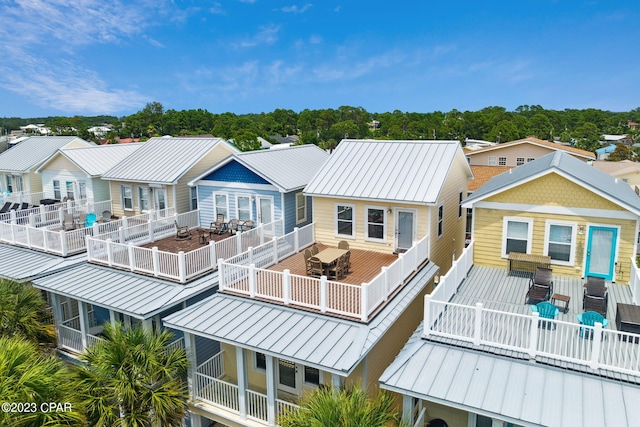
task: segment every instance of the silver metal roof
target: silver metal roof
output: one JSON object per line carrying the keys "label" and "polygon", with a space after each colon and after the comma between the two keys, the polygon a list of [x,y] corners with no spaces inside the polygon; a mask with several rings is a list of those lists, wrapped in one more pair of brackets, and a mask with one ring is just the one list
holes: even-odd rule
{"label": "silver metal roof", "polygon": [[334,152],[316,174],[304,190],[306,195],[420,203],[435,203],[449,171],[456,158],[467,171],[468,175],[472,175],[459,141],[422,141],[342,140]]}
{"label": "silver metal roof", "polygon": [[66,258],[32,250],[4,244],[0,244],[0,277],[20,281],[29,281],[33,279],[62,269],[69,268],[75,265],[86,261],[86,254],[80,254]]}
{"label": "silver metal roof", "polygon": [[109,309],[124,313],[137,318],[148,318],[217,285],[218,281],[217,272],[205,276],[185,284],[180,284],[142,275],[95,265],[88,263],[84,263],[71,269],[59,272],[33,281],[34,287],[72,298]]}
{"label": "silver metal roof", "polygon": [[231,159],[226,159],[208,170],[192,181],[190,185],[208,175],[233,159],[237,161],[273,184],[281,190],[285,192],[304,187],[311,179],[330,155],[315,145],[309,144],[307,145],[293,146],[288,148],[260,150],[237,154]]}
{"label": "silver metal roof", "polygon": [[22,141],[18,144],[0,154],[0,171],[10,172],[25,173],[37,166],[55,153],[59,149],[64,147],[73,141],[81,141],[88,146],[94,146],[94,143],[85,141],[75,136],[58,136],[52,137],[38,136],[36,137],[30,137]]}
{"label": "silver metal roof", "polygon": [[66,157],[89,176],[100,176],[140,148],[142,145],[140,142],[133,144],[109,144],[90,147],[70,148],[63,148],[53,155],[38,168],[38,172],[42,171],[55,157],[58,154]]}
{"label": "silver metal roof", "polygon": [[149,140],[132,154],[102,175],[102,179],[173,184],[204,156],[220,143],[228,147],[230,154],[237,152],[237,150],[221,138],[189,138],[157,137]]}
{"label": "silver metal roof", "polygon": [[640,215],[640,199],[627,183],[593,167],[584,162],[579,160],[564,152],[556,151],[533,161],[517,167],[492,178],[477,190],[464,202],[463,206],[470,207],[473,203],[548,173],[556,172],[566,177],[577,184],[582,185],[618,204]]}
{"label": "silver metal roof", "polygon": [[369,324],[365,324],[252,299],[218,293],[198,304],[166,317],[163,321],[169,327],[294,361],[344,375],[349,374],[388,330],[412,301],[424,292],[425,287],[440,268],[430,262],[393,298]]}
{"label": "silver metal roof", "polygon": [[423,329],[421,324],[395,360],[385,371],[379,379],[381,388],[510,422],[518,425],[559,427],[616,426],[637,426],[640,419],[640,387],[627,383],[509,358],[432,342],[420,338]]}

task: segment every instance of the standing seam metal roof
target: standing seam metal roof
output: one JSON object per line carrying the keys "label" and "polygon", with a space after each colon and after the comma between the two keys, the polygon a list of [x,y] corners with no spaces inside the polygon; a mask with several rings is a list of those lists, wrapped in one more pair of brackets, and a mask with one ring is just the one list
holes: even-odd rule
{"label": "standing seam metal roof", "polygon": [[219,144],[226,144],[231,154],[238,151],[221,138],[186,138],[159,137],[150,139],[131,155],[103,174],[102,179],[145,182],[153,182],[173,184],[204,156]]}
{"label": "standing seam metal roof", "polygon": [[449,171],[457,156],[467,166],[469,178],[472,175],[459,142],[455,141],[395,141],[373,140],[342,140],[334,152],[311,180],[305,189],[305,195],[319,196],[421,203],[435,203]]}
{"label": "standing seam metal roof", "polygon": [[192,333],[211,339],[229,343],[328,370],[349,374],[388,330],[411,302],[423,292],[426,285],[440,269],[430,262],[383,308],[369,324],[365,324],[252,299],[218,293],[196,305],[166,317],[163,321],[168,327]]}
{"label": "standing seam metal roof", "polygon": [[18,281],[28,281],[40,276],[64,269],[86,261],[86,254],[80,254],[66,258],[33,250],[2,244],[0,244],[0,277]]}
{"label": "standing seam metal roof", "polygon": [[51,156],[60,149],[72,142],[77,140],[82,142],[89,146],[96,145],[91,142],[84,141],[80,138],[73,136],[64,136],[48,137],[40,136],[27,138],[11,148],[0,154],[0,171],[25,173],[37,166]]}
{"label": "standing seam metal roof", "polygon": [[[60,150],[60,154],[66,157],[90,176],[100,176],[126,158],[134,153],[142,144],[136,143],[134,144],[111,144],[92,147],[70,148],[65,148]],[[53,156],[38,169],[39,171],[46,167],[46,165]]]}

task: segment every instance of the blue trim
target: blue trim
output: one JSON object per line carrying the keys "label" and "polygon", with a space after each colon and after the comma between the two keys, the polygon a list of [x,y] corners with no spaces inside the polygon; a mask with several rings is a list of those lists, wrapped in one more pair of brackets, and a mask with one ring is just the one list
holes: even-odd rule
{"label": "blue trim", "polygon": [[[618,229],[613,227],[607,227],[593,226],[589,228],[587,247],[587,252],[585,266],[585,275],[604,278],[606,280],[612,280],[615,266],[615,256],[617,240]],[[612,243],[609,264],[609,272],[606,274],[591,272],[589,269],[591,263],[592,237],[594,230],[611,231],[612,233]]]}

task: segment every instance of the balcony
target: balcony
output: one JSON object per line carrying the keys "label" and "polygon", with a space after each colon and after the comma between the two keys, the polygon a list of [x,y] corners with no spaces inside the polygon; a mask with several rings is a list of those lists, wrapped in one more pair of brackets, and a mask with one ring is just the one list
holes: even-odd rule
{"label": "balcony", "polygon": [[[250,248],[246,252],[220,262],[219,267],[219,291],[259,299],[363,322],[371,320],[379,310],[428,259],[428,237],[424,237],[408,250],[399,256],[371,251],[351,249],[351,273],[340,281],[329,280],[325,275],[319,278],[305,276],[306,270],[302,250],[315,243],[313,223],[264,244]],[[319,248],[325,246],[318,244]]]}
{"label": "balcony", "polygon": [[[259,226],[253,229],[234,234],[213,235],[209,236],[209,227],[203,228],[199,222],[199,211],[195,210],[182,214],[169,215],[135,223],[121,224],[121,226],[106,233],[86,237],[88,249],[88,261],[112,267],[183,283],[218,269],[218,260],[232,257],[252,246],[256,246],[282,234],[283,225],[281,220]],[[176,223],[189,228],[191,235],[190,239],[176,239]],[[200,234],[204,237],[201,241]]]}
{"label": "balcony", "polygon": [[609,295],[608,316],[609,324],[605,329],[597,322],[594,326],[579,325],[577,315],[582,312],[583,280],[559,276],[553,276],[555,293],[571,296],[568,312],[559,314],[557,318],[540,320],[537,313],[531,313],[529,305],[524,304],[529,281],[526,277],[509,276],[506,270],[473,265],[473,241],[439,283],[433,292],[425,297],[424,329],[423,336],[426,339],[537,362],[589,373],[618,378],[628,376],[635,382],[640,381],[640,335],[615,330],[616,303],[632,304],[640,286],[640,274],[633,259],[629,262],[633,273],[631,286],[607,283]]}

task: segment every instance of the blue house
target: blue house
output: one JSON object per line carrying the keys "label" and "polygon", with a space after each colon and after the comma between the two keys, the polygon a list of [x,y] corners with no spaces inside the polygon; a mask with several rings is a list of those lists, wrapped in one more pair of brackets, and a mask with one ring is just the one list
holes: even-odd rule
{"label": "blue house", "polygon": [[312,199],[303,195],[302,190],[329,156],[326,152],[314,145],[302,145],[287,148],[263,150],[236,154],[221,161],[189,183],[191,187],[196,187],[201,224],[208,224],[215,221],[217,214],[223,214],[226,221],[236,218],[240,221],[253,220],[256,225],[267,224],[284,218],[284,232],[288,233],[296,227],[301,227],[312,222]]}

